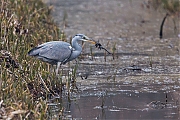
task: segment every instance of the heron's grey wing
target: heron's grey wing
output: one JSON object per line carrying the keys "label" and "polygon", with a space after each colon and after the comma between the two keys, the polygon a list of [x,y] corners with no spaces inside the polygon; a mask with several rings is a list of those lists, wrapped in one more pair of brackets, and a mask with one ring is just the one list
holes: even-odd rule
{"label": "heron's grey wing", "polygon": [[53,62],[62,62],[62,63],[66,61],[70,56],[72,52],[72,51],[71,47],[72,48],[70,44],[62,41],[51,41],[53,42],[48,42],[40,45],[37,47],[33,49],[28,52],[29,55],[35,56],[46,62],[52,63]]}

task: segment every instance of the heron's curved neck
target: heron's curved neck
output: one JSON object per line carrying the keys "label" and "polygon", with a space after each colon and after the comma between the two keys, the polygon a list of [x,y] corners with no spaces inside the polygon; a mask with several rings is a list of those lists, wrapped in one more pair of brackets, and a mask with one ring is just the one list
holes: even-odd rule
{"label": "heron's curved neck", "polygon": [[72,46],[74,49],[74,51],[77,51],[81,53],[82,49],[82,48],[78,43],[76,38],[73,38],[72,41]]}
{"label": "heron's curved neck", "polygon": [[82,50],[82,47],[78,44],[77,39],[73,38],[72,41],[72,46],[74,50],[72,52],[70,57],[66,62],[70,61],[74,59],[79,56]]}

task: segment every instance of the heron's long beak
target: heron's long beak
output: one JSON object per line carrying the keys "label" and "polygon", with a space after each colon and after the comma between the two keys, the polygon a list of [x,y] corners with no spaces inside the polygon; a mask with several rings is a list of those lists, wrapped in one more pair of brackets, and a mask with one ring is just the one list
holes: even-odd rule
{"label": "heron's long beak", "polygon": [[84,41],[89,42],[93,44],[95,44],[97,43],[93,40],[87,37],[87,38],[82,41]]}
{"label": "heron's long beak", "polygon": [[96,42],[92,40],[87,40],[85,41],[89,42],[93,44],[96,44]]}

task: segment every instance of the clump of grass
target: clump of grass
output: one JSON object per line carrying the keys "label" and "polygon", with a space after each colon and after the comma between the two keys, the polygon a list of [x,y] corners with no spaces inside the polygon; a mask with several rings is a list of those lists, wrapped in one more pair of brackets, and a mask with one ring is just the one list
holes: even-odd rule
{"label": "clump of grass", "polygon": [[92,46],[90,46],[90,52],[91,60],[94,60],[94,55]]}
{"label": "clump of grass", "polygon": [[[41,0],[1,0],[0,3],[0,50],[4,50],[7,54],[0,54],[0,101],[2,101],[0,105],[0,119],[47,119],[47,106],[46,101],[42,101],[46,98],[47,92],[44,88],[42,83],[42,79],[50,90],[53,90],[54,86],[60,89],[61,83],[59,82],[53,82],[53,79],[56,79],[55,74],[49,73],[49,68],[46,63],[42,63],[36,59],[33,59],[27,56],[27,52],[33,47],[41,43],[58,39],[65,40],[65,35],[58,28],[54,23],[49,14],[51,9],[44,5]],[[41,74],[42,78],[38,75]]]}
{"label": "clump of grass", "polygon": [[66,10],[65,9],[63,19],[63,23],[64,29],[68,26],[68,22],[67,21],[68,15]]}
{"label": "clump of grass", "polygon": [[[150,8],[154,8],[155,10],[164,11],[166,12],[166,14],[162,20],[162,22],[160,28],[160,32],[159,34],[160,38],[163,38],[163,26],[167,17],[171,16],[173,20],[174,26],[174,30],[176,34],[177,30],[176,23],[176,18],[179,17],[180,9],[180,1],[178,0],[148,0],[148,2],[147,7]],[[178,20],[179,22],[179,19]]]}
{"label": "clump of grass", "polygon": [[117,49],[116,48],[116,44],[115,42],[112,49],[113,61],[115,58],[115,52]]}
{"label": "clump of grass", "polygon": [[178,15],[180,10],[180,5],[179,0],[148,0],[148,4],[153,8],[156,10],[165,10],[168,14],[173,15]]}

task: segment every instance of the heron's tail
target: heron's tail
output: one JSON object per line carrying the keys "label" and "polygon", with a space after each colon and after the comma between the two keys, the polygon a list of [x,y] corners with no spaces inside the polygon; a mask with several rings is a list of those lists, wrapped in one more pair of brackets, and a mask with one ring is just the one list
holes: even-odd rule
{"label": "heron's tail", "polygon": [[39,55],[39,48],[41,47],[36,47],[32,49],[28,52],[29,57],[30,56],[35,56]]}

